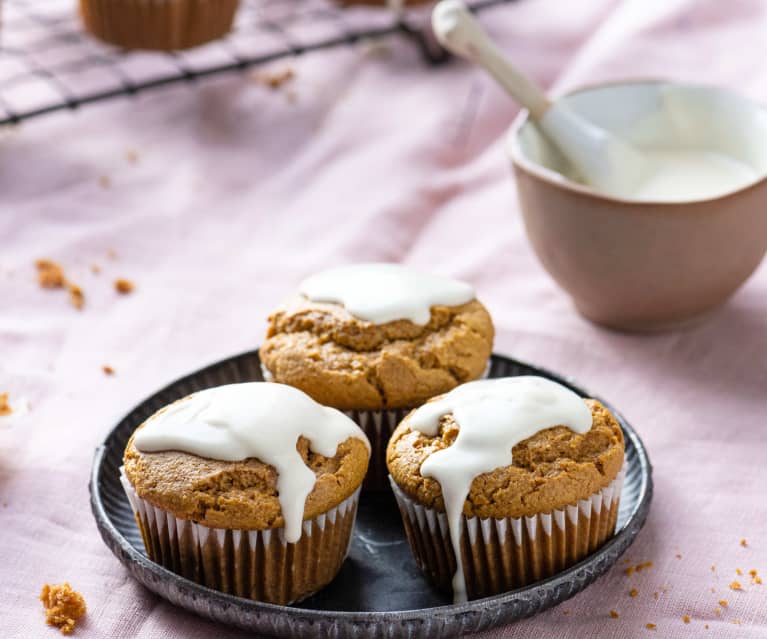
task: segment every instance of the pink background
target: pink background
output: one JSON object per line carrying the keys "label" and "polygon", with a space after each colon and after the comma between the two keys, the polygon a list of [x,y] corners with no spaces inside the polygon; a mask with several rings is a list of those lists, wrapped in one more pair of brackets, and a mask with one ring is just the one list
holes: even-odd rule
{"label": "pink background", "polygon": [[[399,260],[470,280],[493,314],[498,329],[497,350],[566,373],[616,404],[643,435],[655,467],[656,494],[650,518],[627,557],[654,567],[628,577],[619,566],[577,597],[537,617],[488,633],[486,637],[637,637],[653,622],[660,637],[767,637],[767,588],[740,576],[745,592],[728,590],[737,568],[767,572],[767,503],[764,486],[767,416],[767,268],[763,266],[732,300],[699,329],[653,337],[627,336],[599,329],[576,315],[568,299],[542,271],[524,236],[501,138],[517,109],[482,73],[464,64],[428,69],[410,44],[393,37],[383,55],[362,47],[312,55],[295,62],[297,103],[235,75],[192,88],[182,87],[33,121],[12,132],[0,131],[0,391],[30,403],[29,414],[0,420],[0,634],[6,637],[57,636],[45,624],[37,595],[43,583],[69,580],[87,599],[89,613],[76,634],[81,637],[243,637],[247,634],[206,622],[155,597],[136,583],[102,543],[89,511],[87,481],[93,450],[120,416],[158,386],[207,363],[260,344],[268,310],[305,275],[326,265],[355,260]],[[758,0],[634,2],[540,0],[488,11],[483,19],[522,66],[555,90],[609,78],[657,76],[716,83],[767,101],[766,5]],[[68,305],[64,292],[38,289],[32,262],[40,256],[60,261],[88,299],[82,313]],[[119,297],[110,285],[117,276],[135,281],[135,294]],[[136,165],[125,161],[128,148],[140,154]],[[713,613],[722,597],[730,602],[720,616]],[[101,373],[103,363],[117,369],[114,378]],[[109,176],[112,188],[99,186],[99,176]]]}

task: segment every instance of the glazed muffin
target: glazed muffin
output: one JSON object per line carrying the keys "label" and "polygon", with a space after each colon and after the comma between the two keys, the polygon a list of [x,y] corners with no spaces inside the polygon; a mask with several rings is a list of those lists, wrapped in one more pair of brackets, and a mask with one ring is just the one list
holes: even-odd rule
{"label": "glazed muffin", "polygon": [[231,29],[238,6],[239,0],[80,0],[80,11],[86,30],[105,42],[128,49],[163,50],[178,50],[198,46],[226,35]]}
{"label": "glazed muffin", "polygon": [[323,407],[298,390],[284,385],[257,382],[222,386],[198,392],[160,410],[137,429],[127,444],[120,476],[136,517],[149,558],[189,579],[227,593],[271,603],[285,604],[304,599],[330,582],[337,573],[348,551],[360,488],[368,466],[369,443],[355,423],[336,409]]}
{"label": "glazed muffin", "polygon": [[298,293],[270,316],[267,337],[259,352],[266,378],[299,388],[321,403],[346,411],[363,429],[371,440],[373,448],[368,486],[386,488],[385,447],[392,430],[408,411],[430,398],[483,375],[491,355],[494,331],[490,316],[469,284],[392,264],[363,264],[332,269],[309,278],[300,285]]}
{"label": "glazed muffin", "polygon": [[476,381],[435,399],[409,414],[394,432],[387,450],[387,464],[409,541],[417,563],[428,578],[442,590],[453,592],[456,601],[498,594],[547,577],[575,563],[602,545],[614,532],[623,477],[624,445],[621,427],[613,415],[597,400],[584,400],[565,387],[540,377],[518,377]]}

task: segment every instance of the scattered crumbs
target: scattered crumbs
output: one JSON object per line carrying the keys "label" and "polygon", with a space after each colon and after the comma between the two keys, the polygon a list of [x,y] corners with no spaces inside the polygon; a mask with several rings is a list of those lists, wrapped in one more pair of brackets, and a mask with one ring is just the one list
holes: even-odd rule
{"label": "scattered crumbs", "polygon": [[709,629],[709,625],[707,624],[705,624],[704,627],[707,631]]}
{"label": "scattered crumbs", "polygon": [[128,294],[132,292],[135,288],[133,283],[129,280],[122,278],[118,278],[120,279],[115,280],[114,285],[116,291],[121,294]]}
{"label": "scattered crumbs", "polygon": [[0,393],[0,416],[5,416],[10,415],[14,412],[8,401],[9,393]]}
{"label": "scattered crumbs", "polygon": [[269,71],[264,71],[254,74],[254,80],[258,83],[273,90],[277,90],[290,81],[295,77],[295,72],[293,68],[288,66],[281,70]]}
{"label": "scattered crumbs", "polygon": [[125,158],[128,163],[133,165],[137,164],[139,160],[139,156],[138,152],[134,149],[128,149],[125,154]]}
{"label": "scattered crumbs", "polygon": [[38,282],[41,287],[46,288],[62,288],[65,284],[65,279],[62,267],[57,263],[47,259],[38,259],[35,263],[38,274]]}
{"label": "scattered crumbs", "polygon": [[747,547],[748,545],[747,540],[744,538],[740,540],[740,545],[744,547]]}
{"label": "scattered crumbs", "polygon": [[735,625],[742,625],[742,624],[741,620],[737,619],[733,620],[730,622]]}
{"label": "scattered crumbs", "polygon": [[682,554],[678,553],[675,555],[676,559],[681,560],[682,558]]}
{"label": "scattered crumbs", "polygon": [[721,615],[722,611],[721,608],[715,608],[713,611],[714,614],[717,615]]}
{"label": "scattered crumbs", "polygon": [[761,577],[757,575],[752,580],[754,584],[758,585],[762,585],[762,581]]}
{"label": "scattered crumbs", "polygon": [[609,612],[609,616],[614,619],[616,619],[620,617],[620,615],[617,611],[613,610],[610,610]]}
{"label": "scattered crumbs", "polygon": [[757,576],[757,570],[755,569],[751,569],[750,571],[749,569],[749,574],[752,578]]}
{"label": "scattered crumbs", "polygon": [[715,571],[716,570],[715,565],[711,565],[710,569],[711,571]]}
{"label": "scattered crumbs", "polygon": [[90,268],[91,272],[94,274],[99,274],[101,271],[101,267],[97,264],[92,264]]}
{"label": "scattered crumbs", "polygon": [[107,365],[102,365],[102,370],[106,375],[111,376],[115,374],[115,371],[111,366]]}
{"label": "scattered crumbs", "polygon": [[735,571],[737,575],[741,576],[743,574],[741,569],[740,568],[736,568]]}
{"label": "scattered crumbs", "polygon": [[71,634],[77,622],[86,613],[86,604],[81,594],[73,590],[67,581],[63,584],[51,585],[45,583],[39,597],[45,608],[46,620],[47,624],[57,627],[65,635]]}
{"label": "scattered crumbs", "polygon": [[629,592],[629,596],[632,597],[636,597],[639,593],[637,589],[636,588],[632,588]]}
{"label": "scattered crumbs", "polygon": [[102,175],[101,177],[100,175],[98,182],[101,187],[105,189],[109,189],[110,188],[112,183],[110,178],[106,175]]}
{"label": "scattered crumbs", "polygon": [[743,590],[741,583],[739,581],[735,580],[730,583],[729,586],[730,589],[739,591]]}
{"label": "scattered crumbs", "polygon": [[718,601],[719,605],[723,607],[728,607],[728,602],[729,601],[722,599]]}
{"label": "scattered crumbs", "polygon": [[689,624],[691,620],[690,616],[688,615],[684,615],[682,618],[682,619],[685,624]]}
{"label": "scattered crumbs", "polygon": [[80,310],[84,307],[85,297],[82,288],[72,283],[68,283],[67,287],[69,294],[69,298],[70,302],[76,309]]}
{"label": "scattered crumbs", "polygon": [[568,608],[567,610],[563,610],[563,614],[565,615],[569,615],[571,612]]}
{"label": "scattered crumbs", "polygon": [[633,566],[629,566],[629,567],[624,570],[626,571],[624,571],[626,575],[630,575],[634,573],[635,571],[635,567]]}
{"label": "scattered crumbs", "polygon": [[649,568],[653,566],[653,562],[651,561],[646,561],[648,562],[641,563],[637,565],[636,566],[636,571],[639,572],[646,568]]}
{"label": "scattered crumbs", "polygon": [[622,566],[623,565],[631,564],[632,563],[632,559],[628,558],[621,561]]}
{"label": "scattered crumbs", "polygon": [[658,591],[654,591],[656,592],[653,592],[653,598],[656,602],[659,598],[659,594]]}
{"label": "scattered crumbs", "polygon": [[715,593],[716,591],[717,590],[713,587],[711,587],[710,590],[710,592]]}
{"label": "scattered crumbs", "polygon": [[653,623],[647,623],[646,625],[645,623],[645,628],[649,630],[653,630],[657,628],[657,625]]}
{"label": "scattered crumbs", "polygon": [[110,247],[107,251],[107,256],[111,259],[116,259],[117,257],[117,253],[115,249]]}

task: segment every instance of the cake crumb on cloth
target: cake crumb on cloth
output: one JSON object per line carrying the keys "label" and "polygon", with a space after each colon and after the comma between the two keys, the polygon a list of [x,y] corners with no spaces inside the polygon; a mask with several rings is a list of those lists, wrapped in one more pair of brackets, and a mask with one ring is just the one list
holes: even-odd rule
{"label": "cake crumb on cloth", "polygon": [[102,370],[106,375],[111,376],[115,374],[115,370],[111,366],[107,365],[102,365]]}
{"label": "cake crumb on cloth", "polygon": [[72,283],[68,283],[67,287],[69,294],[69,298],[70,302],[76,309],[80,310],[84,307],[85,299],[84,293],[81,287],[77,285]]}
{"label": "cake crumb on cloth", "polygon": [[13,409],[8,401],[9,395],[6,391],[6,393],[0,393],[0,416],[5,416],[13,414]]}
{"label": "cake crumb on cloth", "polygon": [[135,286],[130,280],[123,278],[118,278],[114,283],[115,290],[119,293],[124,295],[130,293],[134,290]]}
{"label": "cake crumb on cloth", "polygon": [[617,611],[613,610],[610,610],[609,612],[609,616],[614,619],[616,619],[620,617],[620,615]]}
{"label": "cake crumb on cloth", "polygon": [[729,584],[729,588],[733,590],[743,590],[742,586],[740,582],[736,580],[734,580]]}
{"label": "cake crumb on cloth", "polygon": [[45,258],[36,260],[35,264],[38,274],[38,283],[43,288],[60,288],[64,287],[66,282],[63,269],[59,264],[51,260]]}
{"label": "cake crumb on cloth", "polygon": [[257,83],[273,90],[277,90],[290,81],[295,77],[295,70],[291,67],[287,67],[283,69],[272,71],[263,71],[256,73],[252,76]]}
{"label": "cake crumb on cloth", "polygon": [[83,596],[78,592],[72,589],[69,583],[51,585],[45,583],[39,597],[45,607],[46,621],[49,625],[56,626],[63,634],[67,635],[72,633],[78,620],[86,613],[86,605]]}

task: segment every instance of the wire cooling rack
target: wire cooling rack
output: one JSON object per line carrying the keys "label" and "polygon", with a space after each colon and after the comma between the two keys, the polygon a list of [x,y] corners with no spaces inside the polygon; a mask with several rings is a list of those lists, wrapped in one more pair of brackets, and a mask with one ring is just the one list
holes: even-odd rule
{"label": "wire cooling rack", "polygon": [[[0,125],[13,124],[37,116],[184,81],[190,82],[219,73],[242,70],[277,59],[399,33],[413,41],[429,63],[439,64],[446,56],[424,29],[429,12],[423,9],[396,16],[392,11],[379,7],[343,7],[330,0],[242,0],[234,28],[228,37],[188,51],[169,53],[125,51],[103,44],[83,31],[74,0],[2,0],[2,22],[0,26]],[[469,5],[476,11],[513,0],[470,0]]]}

